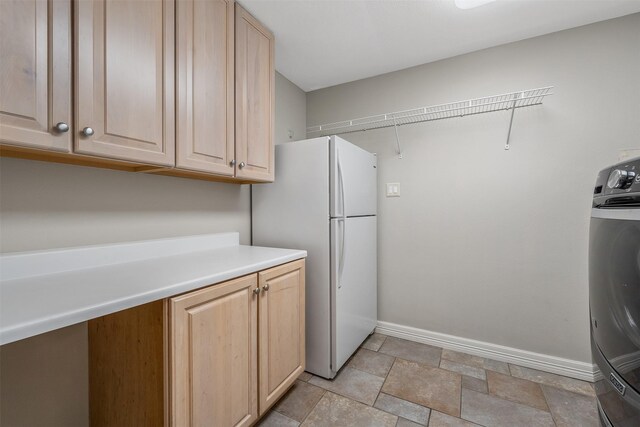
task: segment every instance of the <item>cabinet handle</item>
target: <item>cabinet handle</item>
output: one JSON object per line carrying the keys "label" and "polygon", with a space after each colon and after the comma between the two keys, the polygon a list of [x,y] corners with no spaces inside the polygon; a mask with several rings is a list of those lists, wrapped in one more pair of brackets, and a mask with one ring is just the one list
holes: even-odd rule
{"label": "cabinet handle", "polygon": [[85,127],[84,129],[83,127],[82,134],[85,136],[90,136],[94,134],[94,130],[90,127]]}
{"label": "cabinet handle", "polygon": [[264,290],[262,291],[266,291],[265,292],[269,290],[269,284],[265,284],[262,289]]}
{"label": "cabinet handle", "polygon": [[234,167],[236,163],[235,159],[232,159],[230,162],[230,166],[233,167]]}
{"label": "cabinet handle", "polygon": [[260,288],[258,287],[259,288],[255,288],[253,291],[253,292],[255,295],[259,295],[260,293]]}
{"label": "cabinet handle", "polygon": [[69,129],[69,127],[67,123],[63,122],[58,122],[54,127],[57,132],[64,133],[68,131]]}
{"label": "cabinet handle", "polygon": [[241,169],[245,167],[246,166],[245,162],[240,162],[239,167]]}

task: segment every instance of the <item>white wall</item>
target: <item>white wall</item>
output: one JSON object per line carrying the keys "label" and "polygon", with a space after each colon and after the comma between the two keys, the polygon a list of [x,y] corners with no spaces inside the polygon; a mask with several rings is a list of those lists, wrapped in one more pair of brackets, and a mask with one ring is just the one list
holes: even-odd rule
{"label": "white wall", "polygon": [[[228,231],[239,231],[241,243],[248,244],[250,240],[250,209],[249,186],[211,182],[14,159],[0,158],[0,252],[11,252]],[[87,335],[86,322],[0,347],[0,426],[80,427],[88,425],[88,390]],[[304,138],[306,101],[304,92],[278,74],[276,84],[276,140],[285,138],[289,129],[293,129],[297,138]]]}
{"label": "white wall", "polygon": [[[379,154],[379,320],[590,363],[587,260],[590,201],[596,172],[618,160],[619,150],[640,146],[640,82],[640,13],[629,16],[497,47],[417,67],[308,93],[307,122],[309,126],[369,115],[525,89],[554,85],[554,93],[543,105],[516,111],[510,151],[504,149],[509,117],[508,111],[407,126],[398,129],[405,158],[397,159],[392,128],[345,135],[347,139]],[[401,198],[385,198],[384,183],[400,182]]]}

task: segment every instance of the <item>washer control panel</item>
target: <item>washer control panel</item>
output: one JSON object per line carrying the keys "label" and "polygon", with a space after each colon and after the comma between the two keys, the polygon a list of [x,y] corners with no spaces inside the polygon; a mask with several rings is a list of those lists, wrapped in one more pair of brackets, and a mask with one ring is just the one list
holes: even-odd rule
{"label": "washer control panel", "polygon": [[607,187],[611,189],[625,189],[630,188],[633,184],[637,175],[636,172],[623,169],[614,169],[610,174],[607,183]]}
{"label": "washer control panel", "polygon": [[613,166],[609,169],[608,176],[601,172],[599,178],[603,181],[606,179],[606,184],[602,182],[598,185],[602,185],[601,195],[615,194],[640,191],[640,159],[631,159],[633,160]]}

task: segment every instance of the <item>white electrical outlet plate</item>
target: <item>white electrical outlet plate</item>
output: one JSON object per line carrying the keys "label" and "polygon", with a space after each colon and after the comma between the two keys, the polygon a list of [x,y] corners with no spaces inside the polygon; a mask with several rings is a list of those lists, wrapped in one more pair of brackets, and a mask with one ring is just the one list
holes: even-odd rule
{"label": "white electrical outlet plate", "polygon": [[387,183],[386,186],[386,196],[389,197],[399,197],[400,195],[400,184],[398,183]]}

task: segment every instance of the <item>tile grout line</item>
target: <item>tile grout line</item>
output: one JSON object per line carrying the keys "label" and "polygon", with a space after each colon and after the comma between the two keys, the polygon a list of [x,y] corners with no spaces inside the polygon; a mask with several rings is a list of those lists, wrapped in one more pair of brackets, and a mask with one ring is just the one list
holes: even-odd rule
{"label": "tile grout line", "polygon": [[316,403],[309,411],[305,416],[302,421],[300,421],[298,425],[300,426],[306,421],[309,416],[314,410],[318,405],[320,402],[324,397],[327,392],[328,391],[319,387],[322,391],[322,394]]}
{"label": "tile grout line", "polygon": [[[328,391],[337,395],[352,401],[381,411],[387,413],[389,413],[374,406],[379,396],[384,385],[391,369],[391,367],[385,376],[383,383],[374,400],[372,405],[368,405],[364,403],[342,394],[334,390],[334,391],[326,389],[323,387],[307,382],[311,385],[319,388],[323,390],[323,394],[319,400],[308,413],[300,424],[300,425],[304,422],[317,406]],[[386,340],[386,336],[377,350],[373,350],[360,346],[356,352],[351,356],[341,369],[346,368],[350,361],[354,358],[356,353],[361,349],[365,349],[374,352],[379,353],[379,349]],[[350,369],[356,370],[362,372],[372,375],[368,372],[355,368],[350,367]],[[396,359],[395,356],[393,361],[392,366]],[[397,417],[399,417],[394,414],[389,414]],[[312,376],[309,380],[310,380],[314,377]],[[384,352],[379,354],[385,354]],[[335,378],[331,380],[332,382]]]}
{"label": "tile grout line", "polygon": [[[396,425],[396,427],[399,420],[399,416],[395,414],[392,414],[382,409],[378,408],[375,407],[375,404],[380,396],[381,392],[382,394],[382,389],[387,380],[388,376],[396,361],[396,360],[395,356],[394,359],[387,373],[384,378],[384,380],[372,405],[373,408],[376,409],[380,410],[386,413],[388,413],[397,417]],[[385,353],[380,353],[383,354]]]}
{"label": "tile grout line", "polygon": [[[390,372],[396,362],[397,358],[395,356],[391,356],[393,357],[393,361],[391,365],[384,378],[384,380],[373,403],[371,407],[382,411],[386,413],[390,413],[379,408],[376,408],[375,405],[379,397],[386,382]],[[386,354],[384,353],[380,353],[379,351],[382,347],[387,338],[386,335],[385,337],[380,344],[380,345],[375,352],[375,353],[382,354]],[[400,417],[395,414],[391,414],[391,415],[395,415],[397,417],[396,426],[397,427]]]}
{"label": "tile grout line", "polygon": [[[387,339],[386,335],[379,347],[374,352],[385,355],[393,357],[393,361],[388,371],[384,378],[384,381],[378,393],[374,402],[374,406],[377,401],[379,397],[391,371],[396,362],[399,358],[398,357],[379,352],[386,340]],[[424,424],[425,427],[429,425],[430,420],[433,409],[426,406],[416,404],[416,405],[429,409],[429,413],[426,424]],[[373,408],[378,409],[386,413],[397,416],[396,427],[401,418],[399,415],[393,414],[382,409],[372,406]],[[398,398],[396,396],[390,395],[390,396]],[[414,402],[406,401],[412,403]]]}
{"label": "tile grout line", "polygon": [[[514,400],[508,397],[500,396],[496,394],[491,393],[491,390],[489,386],[489,381],[487,376],[487,395],[510,402],[522,405],[548,413],[552,415],[549,404],[544,393],[542,386],[544,384],[533,381],[513,376],[509,375],[509,377],[515,379],[529,382],[538,386],[542,394],[546,404],[548,410],[546,410],[533,406],[528,403],[523,402]],[[496,372],[497,375],[502,373]]]}
{"label": "tile grout line", "polygon": [[[463,391],[462,382],[463,379],[461,374],[460,376],[460,389],[459,404],[460,412],[459,410],[459,415],[460,419],[464,419],[462,417],[462,395]],[[441,359],[440,363],[442,363],[442,356]]]}
{"label": "tile grout line", "polygon": [[[462,391],[464,387],[462,387],[462,377],[465,375],[456,371],[451,371],[447,369],[441,368],[441,364],[443,360],[450,361],[450,362],[459,363],[460,365],[473,367],[473,366],[453,361],[442,357],[442,352],[437,366],[430,366],[432,367],[456,374],[460,376],[461,380],[460,395],[459,399],[460,405],[460,417],[452,417],[460,420],[470,422],[477,425],[481,427],[488,427],[486,426],[470,420],[464,419],[462,416]],[[509,399],[502,398],[498,396],[495,396],[489,393],[488,386],[488,378],[486,373],[489,369],[483,368],[477,368],[484,371],[486,379],[480,381],[485,381],[487,384],[487,395],[493,397],[497,399],[504,400],[508,402],[514,403],[525,406],[535,409],[539,409],[523,403],[514,401]],[[511,375],[510,364],[507,363],[509,371],[509,376],[517,379],[521,379],[527,381],[537,384],[541,387],[541,384],[534,381],[531,381],[517,377]],[[430,421],[432,412],[436,410],[428,406],[418,405],[429,409],[430,413],[428,419],[427,426]],[[395,357],[394,364],[398,359],[403,360],[408,360],[399,357]],[[432,346],[441,350],[445,350],[443,348]],[[540,410],[544,412],[550,413],[550,410],[546,411]],[[389,372],[386,376],[388,377]],[[385,352],[381,354],[386,354]],[[419,363],[418,361],[414,363]],[[393,369],[393,363],[392,366]],[[546,403],[546,397],[545,400]],[[548,407],[548,401],[547,404]],[[555,420],[554,423],[555,426]],[[386,337],[385,340],[386,342]],[[465,354],[467,353],[462,353]],[[489,359],[492,360],[494,359]],[[391,368],[389,371],[390,372]],[[386,377],[385,380],[386,382]]]}
{"label": "tile grout line", "polygon": [[[419,362],[413,362],[409,360],[399,357],[393,356],[394,360],[391,367],[387,373],[385,377],[385,381],[383,383],[383,387],[393,367],[398,359],[409,362],[413,363],[424,364]],[[410,401],[406,401],[412,403],[413,403],[419,406],[429,409],[429,414],[427,418],[427,422],[424,426],[428,427],[431,419],[432,412],[437,410],[433,408],[415,403]],[[443,359],[442,356],[442,348],[437,347],[433,346],[434,347],[440,349],[440,357],[437,366],[433,366],[427,365],[427,366],[438,369],[442,369],[440,365]],[[462,383],[462,374],[452,371],[445,370],[456,374],[460,375],[461,380],[460,405],[460,412],[462,409],[461,405]],[[376,352],[387,355],[386,353],[380,353],[379,350],[382,346],[386,340],[386,336],[380,347]],[[461,412],[459,417],[453,417],[461,420],[465,420],[461,416]],[[382,386],[376,398],[376,402],[382,390]],[[399,423],[400,416],[393,414],[397,416]],[[401,399],[393,395],[389,395],[399,399]],[[478,425],[482,427],[486,427],[479,424]],[[388,412],[383,410],[384,412]],[[375,406],[375,400],[374,403]]]}
{"label": "tile grout line", "polygon": [[557,423],[554,415],[552,411],[551,412],[551,407],[548,400],[545,392],[543,387],[539,384],[541,390],[546,404],[549,409],[549,412],[551,416],[553,422],[556,427],[557,425]]}
{"label": "tile grout line", "polygon": [[[396,426],[400,421],[400,416],[396,414],[391,413],[383,409],[375,407],[375,404],[382,393],[382,389],[387,380],[390,373],[398,358],[394,356],[379,352],[387,338],[386,335],[377,350],[372,350],[361,346],[359,349],[363,348],[370,351],[380,354],[388,356],[393,357],[393,361],[390,368],[384,376],[384,380],[371,407],[380,411],[391,415],[397,417]],[[429,415],[427,418],[427,423],[423,426],[428,426],[429,421],[432,409],[424,406],[422,406],[429,409]],[[360,370],[356,368],[352,368],[360,371],[368,373],[368,372]],[[391,395],[389,396],[396,397]]]}
{"label": "tile grout line", "polygon": [[[489,390],[487,372],[494,370],[483,368],[478,368],[485,372],[486,379],[484,380],[487,384],[487,395],[498,399],[536,409],[549,414],[552,420],[553,425],[557,427],[556,418],[551,410],[548,398],[543,386],[581,396],[592,398],[594,396],[570,390],[564,387],[547,384],[513,375],[513,369],[514,365],[510,363],[506,363],[509,377],[516,379],[525,381],[536,384],[543,393],[543,397],[547,407],[546,411],[528,404],[510,399],[492,395]],[[399,358],[401,360],[407,360],[387,353],[380,352],[388,337],[385,335],[376,350],[360,346],[358,350],[365,349],[374,353],[382,354],[393,358],[391,365],[384,376],[379,377],[376,375],[358,368],[351,367],[351,369],[378,377],[384,379],[373,401],[370,405],[364,404],[364,405],[378,410],[385,413],[397,417],[396,425],[403,417],[375,406],[380,396],[383,392],[384,385],[386,384],[391,371],[397,363]],[[299,425],[302,425],[308,418],[310,414],[314,412],[320,402],[326,396],[327,392],[331,392],[337,395],[356,403],[364,403],[344,395],[336,391],[329,390],[306,381],[306,382],[323,390],[319,400],[307,413]],[[475,422],[462,418],[463,400],[462,394],[465,388],[462,385],[464,374],[456,371],[444,370],[460,375],[460,394],[459,398],[460,412],[458,419],[462,421],[474,423]],[[417,405],[429,409],[429,414],[428,414],[425,426],[428,426],[431,421],[434,409],[423,405]],[[450,360],[442,357],[442,348],[440,348],[441,352],[439,360],[435,368],[442,370],[441,365],[444,360]],[[485,427],[483,424],[475,423],[480,426]],[[464,366],[474,366],[459,363]],[[286,415],[274,410],[285,417]],[[308,379],[310,380],[314,377],[313,375]],[[558,375],[560,378],[565,376]]]}

